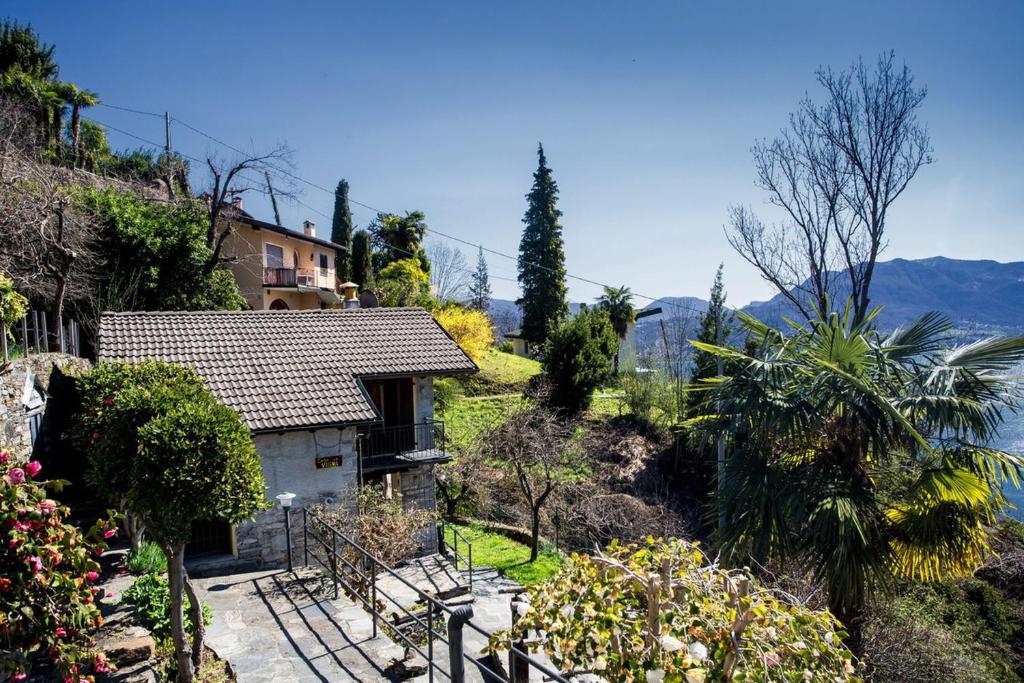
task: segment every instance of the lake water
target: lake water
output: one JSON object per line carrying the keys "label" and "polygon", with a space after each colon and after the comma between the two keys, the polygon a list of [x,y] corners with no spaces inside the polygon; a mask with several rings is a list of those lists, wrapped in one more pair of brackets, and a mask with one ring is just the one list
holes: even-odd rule
{"label": "lake water", "polygon": [[[1018,454],[1024,453],[1024,412],[1016,415],[1011,415],[1000,431],[1001,435],[996,444],[1002,450]],[[1024,521],[1024,490],[1008,486],[1006,493],[1008,498],[1016,505],[1018,509],[1009,511],[1011,516]]]}

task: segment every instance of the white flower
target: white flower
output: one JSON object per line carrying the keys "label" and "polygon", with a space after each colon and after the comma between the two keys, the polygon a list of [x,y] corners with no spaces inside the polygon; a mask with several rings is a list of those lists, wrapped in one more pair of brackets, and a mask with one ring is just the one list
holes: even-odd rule
{"label": "white flower", "polygon": [[684,645],[680,640],[668,635],[664,635],[659,638],[659,645],[667,652],[673,652],[682,649]]}
{"label": "white flower", "polygon": [[606,679],[592,673],[585,673],[587,674],[582,674],[577,677],[577,681],[580,683],[607,683]]}
{"label": "white flower", "polygon": [[646,683],[663,683],[664,679],[665,673],[663,669],[654,669],[646,672]]}
{"label": "white flower", "polygon": [[563,617],[568,618],[572,616],[574,611],[572,605],[564,605],[560,611]]}
{"label": "white flower", "polygon": [[529,604],[522,602],[516,602],[516,611],[517,615],[521,616],[525,616],[529,610]]}
{"label": "white flower", "polygon": [[802,677],[804,681],[808,681],[808,682],[812,681],[814,677],[812,672],[809,670],[805,670]]}
{"label": "white flower", "polygon": [[823,638],[826,643],[832,643],[834,639],[834,634],[832,631],[828,631],[824,634]]}
{"label": "white flower", "polygon": [[705,645],[696,640],[687,647],[689,655],[698,661],[704,661],[708,656],[708,651]]}

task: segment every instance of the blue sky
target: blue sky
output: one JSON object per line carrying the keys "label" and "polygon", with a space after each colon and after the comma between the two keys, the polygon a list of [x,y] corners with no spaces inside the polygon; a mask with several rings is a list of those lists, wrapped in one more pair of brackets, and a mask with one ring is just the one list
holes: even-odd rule
{"label": "blue sky", "polygon": [[[815,93],[814,72],[819,65],[842,66],[893,48],[930,92],[921,115],[932,133],[936,163],[924,169],[890,215],[888,258],[933,256],[1024,260],[1020,199],[1024,194],[1023,3],[1017,2],[531,3],[448,2],[344,3],[223,2],[207,3],[48,2],[8,0],[4,13],[32,25],[57,48],[62,77],[98,92],[106,103],[172,115],[236,146],[263,149],[284,141],[295,149],[296,173],[328,188],[346,176],[353,199],[388,210],[421,209],[436,229],[515,254],[538,141],[542,140],[561,190],[568,270],[576,274],[654,295],[706,295],[717,264],[723,261],[732,304],[770,297],[772,291],[729,247],[721,230],[731,202],[763,207],[765,197],[755,187],[749,149],[754,139],[775,134],[806,90]],[[97,106],[91,116],[146,138],[162,141],[162,121]],[[176,147],[196,157],[221,149],[178,125],[173,133]],[[285,223],[295,228],[311,217],[326,238],[330,222],[303,205],[284,206]],[[334,198],[307,186],[300,201],[328,215]],[[491,256],[491,275],[515,277],[515,263]],[[593,286],[570,281],[572,299],[588,301],[598,293]],[[253,196],[245,206],[266,219],[272,215],[265,202]],[[515,283],[494,281],[496,296],[514,298]],[[137,141],[111,132],[115,147],[137,147]],[[356,222],[365,226],[373,213],[354,206]]]}

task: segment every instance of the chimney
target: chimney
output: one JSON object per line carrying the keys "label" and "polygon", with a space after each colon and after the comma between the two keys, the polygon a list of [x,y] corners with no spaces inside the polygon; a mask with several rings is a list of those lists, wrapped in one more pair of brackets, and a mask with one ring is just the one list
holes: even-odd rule
{"label": "chimney", "polygon": [[357,296],[358,286],[355,282],[346,282],[339,285],[339,287],[342,291],[343,299],[343,308],[347,309],[354,308],[360,308],[360,301]]}
{"label": "chimney", "polygon": [[242,211],[243,209],[243,198],[240,196],[234,196],[231,201],[231,205],[235,210]]}
{"label": "chimney", "polygon": [[315,237],[315,223],[307,219],[304,222],[304,235],[311,237]]}

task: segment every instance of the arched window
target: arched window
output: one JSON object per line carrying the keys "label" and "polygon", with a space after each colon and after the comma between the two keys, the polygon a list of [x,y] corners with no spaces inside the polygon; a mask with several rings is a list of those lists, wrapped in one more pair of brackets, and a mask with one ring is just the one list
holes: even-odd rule
{"label": "arched window", "polygon": [[288,304],[282,299],[279,298],[272,301],[269,307],[270,310],[289,310]]}

